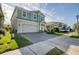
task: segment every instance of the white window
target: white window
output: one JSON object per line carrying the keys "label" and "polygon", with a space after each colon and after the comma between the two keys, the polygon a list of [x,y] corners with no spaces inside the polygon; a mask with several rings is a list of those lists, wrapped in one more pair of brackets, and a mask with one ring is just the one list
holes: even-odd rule
{"label": "white window", "polygon": [[35,13],[33,13],[33,19],[36,20],[37,20],[37,14]]}
{"label": "white window", "polygon": [[26,17],[26,13],[27,12],[23,11],[23,17]]}
{"label": "white window", "polygon": [[17,17],[21,18],[22,11],[21,10],[17,10]]}

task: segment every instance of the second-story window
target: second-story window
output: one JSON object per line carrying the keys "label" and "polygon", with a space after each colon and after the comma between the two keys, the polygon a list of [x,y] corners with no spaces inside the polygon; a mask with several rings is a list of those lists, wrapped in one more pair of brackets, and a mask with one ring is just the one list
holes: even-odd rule
{"label": "second-story window", "polygon": [[38,21],[43,21],[44,20],[44,16],[41,14],[39,14]]}
{"label": "second-story window", "polygon": [[31,15],[28,11],[27,14],[28,19],[31,19]]}
{"label": "second-story window", "polygon": [[34,17],[35,20],[37,18],[35,14]]}
{"label": "second-story window", "polygon": [[41,17],[41,21],[45,20],[44,19],[44,17]]}
{"label": "second-story window", "polygon": [[23,11],[23,17],[26,17],[26,13],[27,12]]}
{"label": "second-story window", "polygon": [[33,19],[36,20],[37,18],[37,14],[35,13],[33,13]]}
{"label": "second-story window", "polygon": [[21,10],[17,10],[17,17],[21,17]]}

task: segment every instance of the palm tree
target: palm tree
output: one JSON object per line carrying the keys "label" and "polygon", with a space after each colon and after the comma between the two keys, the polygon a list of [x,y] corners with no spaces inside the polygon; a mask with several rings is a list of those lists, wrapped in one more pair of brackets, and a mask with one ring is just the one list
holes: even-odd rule
{"label": "palm tree", "polygon": [[4,16],[2,11],[1,4],[0,5],[0,29],[2,27],[4,20]]}
{"label": "palm tree", "polygon": [[79,15],[76,15],[77,21],[77,23],[75,25],[75,30],[76,28],[78,35],[79,33],[79,23],[78,18],[79,20]]}
{"label": "palm tree", "polygon": [[79,22],[75,24],[74,25],[74,26],[78,34],[79,34]]}

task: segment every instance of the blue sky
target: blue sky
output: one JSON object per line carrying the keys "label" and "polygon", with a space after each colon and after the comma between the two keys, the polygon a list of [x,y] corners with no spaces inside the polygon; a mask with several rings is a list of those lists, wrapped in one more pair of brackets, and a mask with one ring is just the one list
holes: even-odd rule
{"label": "blue sky", "polygon": [[59,16],[64,17],[64,22],[70,25],[75,23],[73,22],[76,22],[76,15],[79,14],[79,4],[48,4],[47,7],[47,9],[55,8],[56,14]]}
{"label": "blue sky", "polygon": [[[43,13],[44,13],[46,17],[45,16],[45,21],[48,22],[52,21],[63,22],[71,26],[76,22],[76,15],[79,14],[79,4],[75,3],[76,4],[72,3],[74,4],[70,3],[71,4],[65,3],[66,4],[62,3],[64,4],[60,3],[55,4],[57,3],[45,3],[39,4],[41,3],[34,3],[36,4],[32,3],[20,3],[22,4],[18,3],[17,4],[13,3],[12,4],[10,3],[11,4],[8,3],[6,4],[2,4],[5,6],[4,10],[6,10],[7,18],[5,22],[6,23],[10,23],[11,16],[13,11],[15,7],[15,6],[19,6],[26,9],[31,10],[39,10]],[[7,10],[7,8],[8,8],[8,9]]]}

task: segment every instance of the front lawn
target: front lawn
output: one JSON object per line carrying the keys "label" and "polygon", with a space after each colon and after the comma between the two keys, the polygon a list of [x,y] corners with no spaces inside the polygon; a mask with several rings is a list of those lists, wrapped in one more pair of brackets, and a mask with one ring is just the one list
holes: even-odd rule
{"label": "front lawn", "polygon": [[33,43],[28,40],[29,39],[25,39],[25,38],[20,36],[19,34],[15,34],[15,40],[19,47],[19,48],[22,47],[32,44]]}
{"label": "front lawn", "polygon": [[79,34],[75,33],[70,36],[70,37],[75,38],[79,38]]}
{"label": "front lawn", "polygon": [[15,36],[12,40],[11,38],[11,34],[9,32],[5,32],[5,35],[1,36],[0,41],[0,53],[1,53],[12,50],[26,46],[32,44],[30,41],[20,36],[19,34],[15,34]]}
{"label": "front lawn", "polygon": [[70,32],[58,31],[50,30],[52,31],[44,31],[48,34],[51,34],[59,36],[69,33]]}
{"label": "front lawn", "polygon": [[51,34],[59,36],[66,34],[68,33],[66,32],[58,32],[50,33],[52,32],[47,32],[47,34]]}
{"label": "front lawn", "polygon": [[60,55],[64,54],[64,52],[57,48],[54,48],[47,53],[45,54],[48,55]]}
{"label": "front lawn", "polygon": [[67,33],[61,32],[55,32],[54,34],[58,36],[60,36],[65,34]]}

